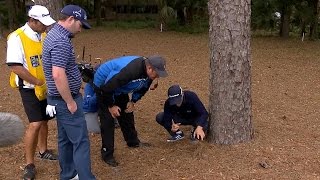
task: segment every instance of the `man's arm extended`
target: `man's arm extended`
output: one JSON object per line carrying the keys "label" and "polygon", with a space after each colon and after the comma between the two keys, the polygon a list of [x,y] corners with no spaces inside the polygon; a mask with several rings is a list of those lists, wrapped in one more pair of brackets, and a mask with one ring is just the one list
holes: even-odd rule
{"label": "man's arm extended", "polygon": [[38,79],[32,75],[31,74],[28,70],[21,65],[13,65],[9,66],[12,71],[22,79],[30,83],[30,84],[34,84],[35,85],[40,86],[44,84],[44,81],[43,81],[39,79]]}

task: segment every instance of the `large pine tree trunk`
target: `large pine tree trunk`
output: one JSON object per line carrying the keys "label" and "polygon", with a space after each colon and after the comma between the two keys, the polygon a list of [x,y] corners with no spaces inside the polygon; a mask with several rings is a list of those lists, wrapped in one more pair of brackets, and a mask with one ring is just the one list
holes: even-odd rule
{"label": "large pine tree trunk", "polygon": [[38,4],[44,6],[48,9],[50,13],[52,18],[56,20],[58,20],[59,14],[62,8],[62,0],[34,0],[35,4]]}
{"label": "large pine tree trunk", "polygon": [[210,114],[208,140],[212,143],[223,144],[234,144],[251,140],[254,134],[252,125],[251,102],[251,74],[250,45],[250,20],[251,8],[250,0],[209,0],[208,6],[210,22],[209,36],[210,46],[210,66],[211,70],[210,79],[210,83],[209,110]]}

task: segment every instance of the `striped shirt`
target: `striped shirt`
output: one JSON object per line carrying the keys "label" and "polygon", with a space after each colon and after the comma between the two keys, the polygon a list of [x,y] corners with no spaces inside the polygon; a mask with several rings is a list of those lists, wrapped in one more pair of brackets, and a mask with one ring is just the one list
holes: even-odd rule
{"label": "striped shirt", "polygon": [[71,40],[72,34],[66,29],[59,24],[55,24],[53,28],[49,31],[43,45],[43,64],[46,81],[48,89],[48,95],[56,96],[60,96],[52,76],[52,67],[54,66],[64,68],[67,76],[70,92],[74,94],[78,94],[79,92],[82,81],[81,80],[81,75],[75,60],[75,56],[74,49],[72,45]]}

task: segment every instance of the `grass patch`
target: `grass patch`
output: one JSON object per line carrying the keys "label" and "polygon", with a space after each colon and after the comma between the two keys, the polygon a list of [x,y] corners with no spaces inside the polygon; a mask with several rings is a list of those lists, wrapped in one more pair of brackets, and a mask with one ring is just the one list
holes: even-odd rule
{"label": "grass patch", "polygon": [[[126,30],[135,29],[144,29],[155,28],[159,27],[159,22],[156,20],[148,19],[150,20],[125,20],[107,21],[103,21],[102,26],[103,27],[109,29],[122,29]],[[185,33],[194,34],[206,33],[208,32],[208,28],[209,26],[207,21],[199,21],[190,25],[188,24],[184,26],[179,25],[174,19],[173,21],[169,22],[168,23],[166,29],[165,27],[165,31],[173,31]],[[96,23],[93,21],[89,22],[93,25]]]}
{"label": "grass patch", "polygon": [[117,21],[104,21],[103,23],[103,27],[111,28],[128,29],[143,29],[152,28],[156,27],[156,21],[151,20],[145,21],[147,20],[119,20]]}
{"label": "grass patch", "polygon": [[207,33],[208,31],[208,25],[200,26],[202,25],[194,25],[196,24],[190,25],[188,24],[184,26],[176,25],[170,25],[169,27],[171,31],[181,32],[183,33],[196,34]]}

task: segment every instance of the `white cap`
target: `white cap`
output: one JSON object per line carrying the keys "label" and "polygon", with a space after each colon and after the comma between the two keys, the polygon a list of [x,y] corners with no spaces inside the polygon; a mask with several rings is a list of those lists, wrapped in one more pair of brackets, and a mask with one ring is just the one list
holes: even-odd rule
{"label": "white cap", "polygon": [[51,18],[50,14],[47,8],[43,6],[39,5],[36,5],[32,6],[28,13],[28,16],[34,19],[38,20],[43,24],[46,26],[49,26],[53,24],[54,22],[55,24],[55,20]]}

